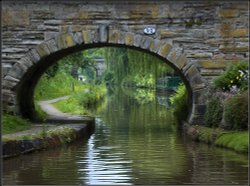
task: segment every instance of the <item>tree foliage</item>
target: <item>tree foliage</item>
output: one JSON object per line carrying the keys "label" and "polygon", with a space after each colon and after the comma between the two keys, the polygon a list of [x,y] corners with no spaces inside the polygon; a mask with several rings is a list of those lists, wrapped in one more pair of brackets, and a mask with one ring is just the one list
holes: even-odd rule
{"label": "tree foliage", "polygon": [[109,81],[112,73],[113,81],[117,84],[121,84],[130,85],[138,87],[146,87],[151,88],[155,87],[156,82],[157,78],[165,76],[169,74],[173,74],[174,70],[163,62],[163,61],[156,57],[152,55],[147,53],[134,50],[125,48],[115,48],[112,47],[108,48],[104,48],[103,51],[107,67],[107,74]]}

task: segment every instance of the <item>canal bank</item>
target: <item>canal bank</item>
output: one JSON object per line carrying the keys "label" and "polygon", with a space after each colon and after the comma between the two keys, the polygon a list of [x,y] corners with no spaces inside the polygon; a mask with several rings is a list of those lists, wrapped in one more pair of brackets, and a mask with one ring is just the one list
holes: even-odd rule
{"label": "canal bank", "polygon": [[239,153],[243,153],[247,154],[248,152],[248,131],[237,131],[225,130],[218,128],[209,128],[204,126],[192,125],[191,125],[186,122],[182,122],[183,133],[193,140],[199,142],[207,143],[207,144],[216,146],[217,147],[221,147],[233,150]]}
{"label": "canal bank", "polygon": [[2,141],[3,158],[8,158],[41,150],[49,149],[69,144],[77,140],[84,139],[88,139],[90,135],[94,132],[95,126],[95,117],[72,115],[63,113],[55,108],[52,104],[53,103],[59,100],[68,99],[70,96],[65,96],[51,100],[38,102],[42,110],[47,113],[47,119],[45,119],[45,123],[39,124],[34,124],[30,129],[17,132],[10,134],[3,135],[2,137],[3,143]]}
{"label": "canal bank", "polygon": [[132,94],[128,94],[120,90],[115,90],[112,94],[108,94],[106,104],[100,111],[96,113],[95,126],[95,131],[88,140],[78,140],[74,143],[57,148],[50,149],[12,158],[5,159],[3,162],[3,183],[6,185],[35,185],[39,184],[44,185],[117,185],[121,184],[140,185],[169,185],[194,184],[198,185],[237,184],[246,184],[248,180],[248,157],[244,154],[238,153],[202,143],[197,143],[188,139],[177,130],[177,124],[169,109],[166,109],[166,105],[162,103],[162,94],[154,96],[151,101],[147,102],[143,99],[139,99]]}
{"label": "canal bank", "polygon": [[[2,145],[3,155],[3,159],[8,158],[41,150],[49,149],[69,144],[77,140],[84,139],[88,139],[90,135],[94,132],[94,119],[92,124],[88,123],[89,124],[67,124],[56,126],[50,126],[46,132],[42,126],[39,130],[36,126],[32,129],[20,132],[18,135],[18,133],[10,135],[4,135]],[[35,127],[36,129],[34,132]]]}

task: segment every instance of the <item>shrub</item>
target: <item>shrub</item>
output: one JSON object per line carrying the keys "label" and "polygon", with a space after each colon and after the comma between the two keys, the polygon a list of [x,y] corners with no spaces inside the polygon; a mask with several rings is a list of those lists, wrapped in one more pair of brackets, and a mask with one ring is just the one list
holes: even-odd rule
{"label": "shrub", "polygon": [[226,122],[231,124],[231,128],[234,129],[247,129],[248,127],[248,91],[246,91],[241,94],[237,95],[236,95],[228,99],[225,104],[225,120]]}
{"label": "shrub", "polygon": [[185,86],[182,82],[178,87],[176,93],[170,97],[170,101],[172,106],[173,106],[173,113],[177,118],[177,119],[179,122],[186,119],[187,117],[188,112],[187,95],[187,91]]}
{"label": "shrub", "polygon": [[229,66],[224,73],[214,80],[214,83],[217,88],[219,88],[224,91],[230,91],[230,90],[232,87],[236,87],[242,91],[247,90],[248,88],[248,75],[249,77],[248,70],[248,63],[246,62],[240,62],[236,64]]}
{"label": "shrub", "polygon": [[208,127],[218,127],[218,126],[222,119],[223,113],[223,106],[221,102],[220,98],[216,97],[211,97],[211,98],[208,102],[206,111],[205,116],[205,125]]}

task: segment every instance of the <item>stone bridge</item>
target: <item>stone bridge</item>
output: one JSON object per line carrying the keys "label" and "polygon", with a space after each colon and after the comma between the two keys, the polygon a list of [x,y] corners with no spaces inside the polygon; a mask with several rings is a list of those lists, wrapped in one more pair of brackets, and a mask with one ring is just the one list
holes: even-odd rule
{"label": "stone bridge", "polygon": [[[34,115],[34,108],[33,97],[34,89],[40,77],[50,66],[61,58],[74,52],[95,47],[112,46],[127,47],[150,53],[159,57],[179,73],[188,90],[190,107],[188,121],[193,124],[202,124],[206,105],[206,99],[205,94],[212,79],[220,74],[228,64],[235,63],[241,60],[248,60],[249,55],[248,48],[249,37],[248,32],[248,1],[242,1],[152,1],[135,1],[129,0],[125,1],[105,0],[99,1],[95,0],[81,1],[74,0],[70,1],[31,1],[10,1],[3,1],[2,8],[2,86],[3,109],[9,112],[15,113],[31,119]],[[149,34],[144,32],[144,28],[151,28],[156,31]]]}

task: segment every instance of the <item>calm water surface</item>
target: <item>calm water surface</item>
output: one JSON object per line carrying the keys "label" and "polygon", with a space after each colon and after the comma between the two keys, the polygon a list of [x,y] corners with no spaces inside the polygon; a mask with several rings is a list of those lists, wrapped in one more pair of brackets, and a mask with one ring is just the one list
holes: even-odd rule
{"label": "calm water surface", "polygon": [[108,185],[115,184],[142,184],[146,185],[159,184],[165,185],[170,184],[248,184],[248,159],[247,155],[238,154],[232,151],[214,147],[203,144],[190,141],[177,132],[175,121],[168,110],[169,106],[167,95],[157,95],[153,92],[142,90],[116,90],[110,94],[98,110],[98,115],[95,132],[87,141],[79,141],[67,147],[53,149],[48,151],[38,152],[6,160],[3,161],[3,184],[21,184],[25,185],[32,184],[72,184],[92,185],[104,184]]}

